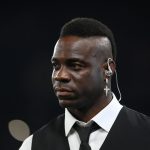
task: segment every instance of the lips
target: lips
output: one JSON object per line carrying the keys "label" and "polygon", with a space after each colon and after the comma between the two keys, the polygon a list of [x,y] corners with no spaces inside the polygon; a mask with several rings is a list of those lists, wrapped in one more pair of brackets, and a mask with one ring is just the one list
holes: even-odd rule
{"label": "lips", "polygon": [[60,98],[65,98],[70,97],[73,91],[67,88],[64,88],[60,87],[62,88],[56,87],[55,89],[56,95]]}
{"label": "lips", "polygon": [[57,87],[56,86],[55,91],[65,92],[64,91],[70,92],[73,91],[67,88],[61,87],[62,88]]}

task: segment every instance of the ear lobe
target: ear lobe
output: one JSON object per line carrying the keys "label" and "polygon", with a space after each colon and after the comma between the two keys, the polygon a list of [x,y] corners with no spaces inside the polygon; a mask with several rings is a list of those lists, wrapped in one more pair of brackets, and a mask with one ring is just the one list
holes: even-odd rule
{"label": "ear lobe", "polygon": [[105,70],[105,75],[108,77],[112,76],[113,73],[111,69],[109,70]]}

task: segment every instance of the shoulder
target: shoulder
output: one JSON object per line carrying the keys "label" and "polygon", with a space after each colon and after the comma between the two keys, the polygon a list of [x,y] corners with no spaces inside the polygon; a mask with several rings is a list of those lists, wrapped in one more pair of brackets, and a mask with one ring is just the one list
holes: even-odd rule
{"label": "shoulder", "polygon": [[33,134],[33,139],[32,143],[34,140],[34,143],[38,143],[38,141],[44,141],[42,142],[47,141],[44,139],[51,139],[52,142],[55,138],[61,137],[59,136],[63,136],[65,135],[64,124],[64,114],[63,114],[61,115],[60,115],[57,117],[51,120],[45,125],[43,126],[39,129]]}
{"label": "shoulder", "polygon": [[130,115],[132,117],[136,117],[138,119],[144,120],[148,122],[149,124],[150,122],[150,116],[146,115],[142,113],[132,109],[125,106],[124,105],[122,110],[125,112],[126,112],[126,114]]}
{"label": "shoulder", "polygon": [[33,142],[33,138],[35,138],[35,136],[38,137],[42,137],[48,134],[47,133],[49,133],[49,132],[46,132],[49,130],[51,134],[52,133],[53,133],[57,131],[58,133],[60,129],[60,128],[63,124],[64,120],[64,114],[61,115],[49,121],[50,122],[40,128],[27,138],[25,139],[21,146],[19,150],[31,150],[32,142]]}
{"label": "shoulder", "polygon": [[49,138],[55,137],[56,133],[63,132],[62,128],[64,127],[64,114],[60,115],[57,117],[51,120],[46,124],[33,133],[32,135],[25,139],[19,150],[31,150],[32,145],[33,141],[37,141],[38,140],[43,141],[40,139],[45,139],[47,137],[51,137]]}
{"label": "shoulder", "polygon": [[57,117],[58,118],[53,119],[47,124],[42,127],[33,134],[32,145],[32,149],[40,150],[43,149],[49,149],[49,147],[56,147],[57,143],[56,145],[57,142],[62,143],[65,139],[64,121],[64,114]]}
{"label": "shoulder", "polygon": [[134,124],[132,125],[136,126],[148,129],[150,130],[150,117],[142,113],[132,109],[125,106],[124,106],[121,111],[120,114],[124,115],[127,119],[128,122]]}
{"label": "shoulder", "polygon": [[60,128],[64,127],[64,114],[62,114],[57,117],[51,120],[45,125],[43,126],[34,133],[34,134],[39,133],[44,133],[45,135],[45,131],[46,133],[49,129],[52,133],[53,132],[60,130]]}

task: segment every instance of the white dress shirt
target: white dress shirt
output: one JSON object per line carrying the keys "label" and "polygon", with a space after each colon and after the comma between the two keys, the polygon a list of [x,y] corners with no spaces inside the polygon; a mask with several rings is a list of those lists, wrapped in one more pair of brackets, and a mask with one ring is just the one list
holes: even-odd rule
{"label": "white dress shirt", "polygon": [[[69,146],[70,146],[70,150],[79,150],[80,143],[80,139],[78,133],[72,128],[75,122],[80,122],[78,123],[84,126],[92,121],[96,122],[100,127],[100,129],[96,130],[97,131],[91,133],[89,139],[89,145],[90,145],[92,150],[99,150],[108,134],[112,126],[118,115],[120,111],[123,106],[119,103],[114,94],[113,93],[113,98],[111,102],[102,110],[87,123],[82,122],[73,117],[70,112],[66,109],[65,110],[65,134],[68,138]],[[32,141],[33,135],[31,135],[25,140],[19,150],[31,150]]]}

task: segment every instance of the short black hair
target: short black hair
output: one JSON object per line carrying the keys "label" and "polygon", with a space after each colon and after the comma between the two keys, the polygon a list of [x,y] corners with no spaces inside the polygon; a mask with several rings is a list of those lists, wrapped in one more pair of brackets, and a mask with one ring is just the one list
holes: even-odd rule
{"label": "short black hair", "polygon": [[112,32],[106,25],[99,21],[93,18],[85,18],[81,17],[83,18],[75,18],[63,25],[62,29],[61,27],[60,38],[66,36],[71,35],[80,36],[78,37],[83,37],[100,36],[104,36],[108,38],[110,40],[112,49],[113,59],[116,60],[116,55],[117,51],[116,44],[114,36]]}

